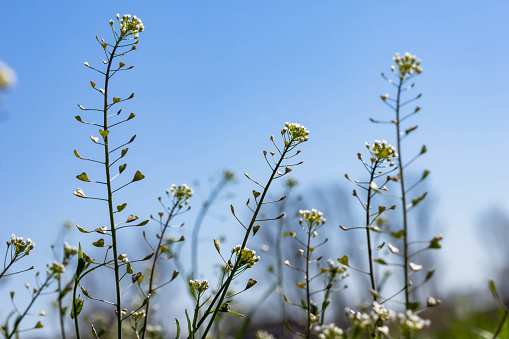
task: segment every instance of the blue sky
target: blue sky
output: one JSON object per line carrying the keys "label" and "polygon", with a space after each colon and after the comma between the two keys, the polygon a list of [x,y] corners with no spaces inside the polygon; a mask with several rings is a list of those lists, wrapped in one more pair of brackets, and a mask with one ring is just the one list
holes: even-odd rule
{"label": "blue sky", "polygon": [[[417,175],[425,168],[431,170],[429,189],[437,207],[431,215],[445,237],[441,258],[447,258],[443,276],[448,285],[462,288],[482,286],[492,273],[469,270],[473,266],[487,263],[474,229],[480,225],[479,214],[494,206],[508,210],[506,138],[509,119],[506,100],[508,89],[508,3],[504,1],[335,1],[225,1],[81,2],[6,2],[2,7],[4,27],[0,58],[17,72],[18,86],[3,96],[2,110],[7,116],[0,125],[1,156],[0,161],[0,204],[3,216],[0,238],[7,240],[11,233],[35,239],[39,253],[50,253],[48,248],[65,219],[90,228],[103,224],[107,213],[96,210],[101,204],[75,198],[71,193],[78,187],[91,190],[74,177],[83,171],[93,173],[92,166],[73,157],[74,148],[83,155],[98,151],[88,137],[98,131],[75,122],[75,114],[89,120],[93,117],[79,110],[77,104],[88,106],[99,104],[99,96],[90,89],[89,80],[100,81],[96,74],[82,65],[84,61],[100,66],[103,55],[94,35],[110,39],[109,22],[117,12],[136,14],[145,24],[138,50],[125,58],[126,65],[136,65],[130,73],[124,73],[113,81],[112,91],[124,97],[135,91],[135,98],[124,108],[137,114],[135,121],[118,129],[117,142],[138,134],[127,158],[130,174],[139,168],[148,178],[126,189],[122,197],[129,203],[130,213],[145,215],[159,211],[156,198],[173,183],[203,181],[227,168],[261,177],[266,174],[261,151],[270,147],[268,136],[279,132],[286,121],[303,123],[311,132],[309,141],[302,148],[301,158],[305,163],[294,171],[303,189],[339,183],[350,190],[342,174],[362,174],[356,156],[367,140],[386,139],[393,143],[394,129],[369,123],[368,118],[391,118],[391,114],[378,97],[392,89],[379,75],[382,70],[388,74],[394,53],[409,51],[422,59],[423,74],[416,79],[416,93],[422,92],[421,113],[410,122],[420,127],[405,145],[409,155],[425,143],[429,152],[410,169]],[[242,200],[250,194],[251,186],[242,178],[234,190]],[[76,231],[69,240],[84,240]],[[220,228],[217,233],[229,233],[229,228]]]}

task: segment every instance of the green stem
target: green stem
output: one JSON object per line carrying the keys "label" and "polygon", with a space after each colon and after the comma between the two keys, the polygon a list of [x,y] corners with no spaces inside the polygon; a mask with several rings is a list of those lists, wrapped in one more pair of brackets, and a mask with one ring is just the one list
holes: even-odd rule
{"label": "green stem", "polygon": [[[372,198],[371,193],[372,192],[371,183],[373,180],[377,167],[377,163],[375,163],[371,171],[370,176],[370,183],[368,187],[367,195],[366,210],[366,229],[367,243],[368,251],[369,269],[369,273],[371,284],[372,290],[376,292],[376,286],[374,272],[372,255],[372,251],[370,231],[369,227],[371,223],[370,217],[371,199]],[[372,293],[374,301],[378,301],[376,295]]]}
{"label": "green stem", "polygon": [[61,279],[58,279],[58,289],[59,295],[57,300],[58,302],[59,316],[61,332],[62,339],[66,339],[64,323],[64,314],[62,306],[62,297],[61,292],[62,294],[61,285]]}
{"label": "green stem", "polygon": [[[122,339],[122,317],[120,281],[119,272],[116,232],[114,218],[113,201],[111,183],[109,160],[109,151],[108,134],[104,138],[105,162],[106,181],[108,196],[108,201],[110,225],[112,238],[112,242],[114,262],[116,297],[117,323],[117,338]],[[116,42],[115,46],[112,51],[109,59],[105,79],[103,117],[104,118],[103,125],[104,132],[108,130],[108,94],[109,76],[112,63],[115,56],[115,52],[123,36],[120,36]]]}
{"label": "green stem", "polygon": [[[240,252],[239,252],[233,268],[227,280],[220,290],[216,295],[209,308],[196,327],[199,328],[208,315],[216,300],[219,295],[221,295],[213,314],[203,335],[202,334],[202,339],[206,339],[205,338],[207,334],[210,329],[222,303],[226,296],[229,287],[231,283],[240,264]],[[285,146],[280,159],[274,169],[265,187],[261,196],[258,204],[245,235],[243,242],[241,246],[241,250],[245,248],[246,245],[260,209],[270,186],[287,152],[288,152],[290,143],[288,143],[288,146]]]}
{"label": "green stem", "polygon": [[177,201],[174,205],[169,215],[159,238],[159,242],[155,252],[151,272],[149,283],[148,298],[145,309],[145,317],[141,335],[141,339],[145,338],[147,323],[148,325],[149,310],[150,300],[152,296],[153,290],[154,275],[156,264],[164,237],[164,234],[173,216],[175,210],[179,204]]}
{"label": "green stem", "polygon": [[6,336],[6,339],[10,339],[15,334],[16,334],[17,329],[22,320],[26,315],[32,306],[35,301],[39,296],[44,289],[46,287],[47,287],[49,282],[53,276],[54,275],[48,275],[46,279],[42,285],[40,287],[36,293],[32,298],[31,302],[30,303],[25,310],[23,314],[18,317],[15,322],[12,330],[11,333]]}
{"label": "green stem", "polygon": [[401,90],[403,82],[403,77],[401,77],[398,86],[397,96],[396,103],[396,129],[398,157],[399,169],[400,169],[399,173],[401,185],[402,203],[403,222],[404,230],[403,238],[404,246],[404,286],[406,286],[405,291],[405,304],[407,311],[409,308],[409,291],[408,284],[409,280],[408,275],[408,262],[409,258],[408,251],[408,227],[407,218],[406,195],[404,180],[404,168],[402,156],[401,142],[400,127],[400,108]]}
{"label": "green stem", "polygon": [[79,323],[78,319],[77,308],[78,306],[76,302],[77,287],[79,283],[79,279],[80,278],[76,277],[73,289],[73,303],[72,308],[74,311],[74,320],[76,336],[76,339],[80,339]]}
{"label": "green stem", "polygon": [[308,236],[306,250],[306,270],[305,274],[306,284],[306,290],[307,312],[307,327],[306,338],[309,339],[311,338],[311,312],[310,301],[311,303],[310,294],[310,283],[309,274],[310,250],[310,243],[312,234],[311,231],[311,225],[308,232]]}
{"label": "green stem", "polygon": [[509,313],[509,307],[506,307],[503,318],[498,327],[496,332],[495,333],[493,337],[493,339],[496,339],[499,334],[503,328],[504,325],[507,317]]}

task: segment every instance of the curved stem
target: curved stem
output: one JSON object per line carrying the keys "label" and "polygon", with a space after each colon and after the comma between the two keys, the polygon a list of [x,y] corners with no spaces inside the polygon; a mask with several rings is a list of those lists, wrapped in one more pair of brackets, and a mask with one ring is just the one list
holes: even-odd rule
{"label": "curved stem", "polygon": [[49,275],[44,282],[40,287],[34,296],[33,296],[31,301],[25,310],[24,313],[19,316],[16,320],[14,324],[14,326],[10,334],[7,335],[6,338],[9,339],[13,337],[16,333],[18,327],[24,317],[25,317],[35,301],[39,296],[44,289],[46,287],[47,287],[49,282],[53,276],[54,275]]}
{"label": "curved stem", "polygon": [[76,314],[77,306],[76,299],[77,287],[79,283],[79,281],[78,277],[76,277],[73,289],[73,303],[72,308],[74,311],[74,320],[76,336],[76,339],[80,339],[81,338],[80,335],[79,326],[78,315]]}
{"label": "curved stem", "polygon": [[202,222],[210,207],[222,189],[225,185],[225,181],[221,180],[213,190],[208,198],[204,203],[198,215],[193,229],[191,243],[191,259],[192,263],[191,275],[193,278],[198,276],[198,237]]}
{"label": "curved stem", "polygon": [[161,233],[159,237],[159,242],[155,252],[154,257],[153,263],[151,269],[151,273],[149,283],[148,298],[145,309],[145,317],[141,335],[141,339],[145,338],[147,324],[148,324],[149,309],[151,296],[154,290],[153,291],[154,274],[157,260],[160,253],[159,252],[161,248],[162,242],[164,238],[164,234],[173,216],[175,210],[179,204],[177,201],[174,205],[169,215]]}
{"label": "curved stem", "polygon": [[509,307],[506,307],[503,318],[498,327],[496,332],[495,333],[493,337],[493,339],[496,339],[499,334],[501,331],[505,323],[507,317],[509,313]]}
{"label": "curved stem", "polygon": [[[219,311],[222,302],[225,298],[229,287],[239,267],[240,263],[239,256],[240,256],[240,252],[236,259],[235,264],[227,280],[218,292],[216,296],[200,321],[197,325],[197,330],[206,318],[220,295],[218,302],[211,319],[208,324],[206,329],[201,338],[204,339],[211,327],[216,316]],[[275,167],[266,185],[260,198],[259,202],[248,227],[242,244],[240,249],[244,249],[246,245],[262,204],[270,186],[285,156],[289,149],[289,146],[286,146],[281,154],[281,158]]]}

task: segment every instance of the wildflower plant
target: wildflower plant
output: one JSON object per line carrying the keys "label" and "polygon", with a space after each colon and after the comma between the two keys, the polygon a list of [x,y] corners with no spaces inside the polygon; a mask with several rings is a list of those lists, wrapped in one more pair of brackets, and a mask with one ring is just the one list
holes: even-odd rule
{"label": "wildflower plant", "polygon": [[[321,256],[316,259],[312,259],[312,255],[317,248],[325,244],[328,240],[328,238],[321,242],[315,245],[311,243],[313,238],[318,237],[318,231],[326,222],[322,212],[313,209],[311,210],[299,210],[300,217],[299,223],[306,235],[305,239],[301,240],[294,231],[290,232],[290,236],[298,242],[303,248],[299,249],[299,254],[305,258],[305,267],[302,268],[292,265],[288,259],[283,264],[304,274],[304,282],[297,282],[297,286],[305,290],[306,300],[301,300],[301,304],[293,303],[284,295],[285,302],[303,309],[306,313],[307,324],[305,333],[300,333],[287,326],[290,331],[302,337],[311,338],[312,330],[312,326],[319,323],[320,318],[324,317],[325,310],[329,305],[330,301],[328,297],[336,277],[340,272],[339,267],[334,266],[326,267],[320,267]],[[315,277],[328,273],[329,278],[326,287],[318,291],[312,291],[311,283]],[[325,296],[320,308],[311,298],[312,295],[325,291]],[[316,264],[318,272],[313,274],[310,265]]]}
{"label": "wildflower plant", "polygon": [[275,151],[270,152],[270,158],[267,151],[263,151],[264,157],[271,171],[267,184],[263,185],[251,178],[248,174],[244,173],[247,178],[261,188],[261,192],[253,190],[254,209],[250,206],[251,198],[247,201],[246,206],[252,211],[252,216],[248,224],[244,224],[237,216],[232,204],[231,211],[236,219],[245,230],[245,235],[241,244],[233,248],[227,262],[221,253],[220,242],[214,239],[214,245],[226,266],[216,294],[211,298],[208,308],[198,320],[188,318],[189,337],[194,339],[200,328],[206,324],[205,329],[201,337],[205,338],[209,332],[219,312],[230,312],[229,305],[234,296],[254,286],[256,280],[250,278],[243,291],[233,294],[229,294],[229,289],[232,282],[259,260],[254,251],[247,248],[247,243],[258,231],[261,226],[257,223],[284,218],[284,213],[274,218],[258,218],[261,208],[265,204],[273,203],[285,200],[285,196],[275,201],[264,201],[272,182],[283,177],[292,171],[291,167],[301,164],[303,162],[287,164],[288,160],[299,154],[300,150],[293,152],[299,145],[308,140],[309,132],[305,127],[299,124],[287,122],[281,131],[281,136],[284,144],[281,148],[277,146],[273,135],[269,137],[275,147]]}
{"label": "wildflower plant", "polygon": [[[119,244],[117,238],[117,231],[122,228],[134,226],[144,226],[149,220],[134,224],[138,217],[131,215],[123,222],[115,223],[115,214],[120,213],[126,208],[127,203],[121,203],[115,207],[114,194],[131,183],[142,180],[144,176],[140,171],[136,172],[131,180],[114,188],[113,181],[126,170],[127,164],[121,164],[118,168],[118,175],[112,175],[113,166],[125,156],[130,148],[126,146],[134,141],[136,135],[118,146],[111,145],[113,127],[120,125],[134,118],[136,114],[132,113],[123,120],[113,122],[109,120],[118,119],[122,109],[110,114],[113,109],[123,102],[130,100],[134,97],[134,93],[125,98],[111,94],[110,81],[113,76],[120,72],[131,70],[134,66],[125,67],[125,63],[121,61],[115,66],[114,61],[137,49],[139,34],[144,31],[144,26],[141,20],[135,16],[127,14],[121,17],[118,13],[116,17],[119,28],[119,32],[115,28],[115,21],[109,20],[113,37],[113,43],[109,43],[102,39],[96,38],[102,49],[106,59],[102,61],[107,69],[101,70],[84,61],[84,65],[102,75],[104,83],[104,88],[97,88],[96,82],[90,81],[91,87],[101,95],[103,103],[101,108],[88,108],[78,105],[80,109],[86,112],[99,112],[102,117],[102,122],[85,122],[80,115],[75,117],[78,122],[99,128],[100,137],[90,136],[94,144],[104,147],[104,158],[100,160],[83,157],[75,149],[74,153],[77,158],[104,166],[105,174],[105,179],[101,181],[91,180],[85,172],[77,175],[77,179],[84,182],[104,185],[106,189],[106,197],[89,197],[79,187],[74,193],[78,198],[93,199],[106,202],[108,206],[109,226],[97,227],[94,232],[109,237],[112,243],[101,238],[94,242],[93,246],[106,248],[106,254],[103,263],[97,263],[80,250],[73,294],[73,304],[71,315],[75,320],[76,335],[79,339],[78,317],[83,305],[83,300],[76,297],[77,287],[84,276],[100,267],[113,267],[115,279],[116,302],[110,302],[92,297],[81,287],[83,292],[87,297],[107,303],[115,307],[117,322],[117,337],[122,339],[122,321],[125,319],[121,301],[121,280],[128,274],[134,274],[128,257],[119,255]],[[78,226],[81,232],[90,233],[92,232]],[[125,270],[125,274],[121,274],[121,267]],[[98,118],[91,116],[92,121]]]}
{"label": "wildflower plant", "polygon": [[[367,272],[370,278],[371,292],[374,301],[377,301],[378,287],[375,276],[374,263],[386,264],[384,260],[379,258],[377,259],[373,258],[373,252],[381,250],[384,246],[385,242],[373,248],[371,232],[382,232],[377,222],[386,211],[396,209],[395,205],[388,208],[387,206],[378,206],[377,210],[373,212],[373,198],[380,193],[389,189],[385,186],[389,181],[388,174],[396,170],[397,168],[392,160],[398,156],[394,147],[390,145],[384,140],[375,140],[372,146],[368,141],[365,145],[369,152],[369,160],[365,161],[360,153],[356,154],[358,158],[362,163],[369,175],[369,181],[351,180],[346,173],[345,178],[366,192],[366,200],[362,201],[357,190],[353,190],[353,195],[359,202],[365,211],[365,227],[360,227],[348,228],[340,226],[342,230],[346,231],[354,229],[366,229],[366,234],[369,272]],[[348,257],[337,259],[348,267]]]}
{"label": "wildflower plant", "polygon": [[[154,248],[148,241],[144,232],[144,238],[151,249],[152,253],[148,255],[148,259],[152,258],[152,264],[150,268],[150,275],[148,283],[148,288],[146,293],[142,292],[144,299],[142,306],[144,308],[143,319],[143,326],[140,332],[140,338],[145,338],[147,330],[150,312],[150,304],[152,296],[157,290],[173,281],[179,274],[178,270],[174,271],[169,281],[162,283],[158,286],[155,286],[155,279],[156,265],[159,258],[168,260],[173,257],[170,248],[175,241],[164,236],[169,227],[182,227],[180,226],[173,226],[169,224],[175,217],[190,210],[189,199],[193,196],[194,192],[187,184],[178,185],[172,184],[170,188],[165,192],[170,201],[170,205],[166,206],[163,202],[161,197],[158,197],[158,200],[165,211],[158,213],[159,218],[150,217],[159,224],[159,233],[156,234],[157,244]],[[138,336],[137,323],[135,321],[135,326],[131,325]],[[182,237],[175,242],[181,242],[185,239]],[[166,258],[160,258],[166,254]]]}
{"label": "wildflower plant", "polygon": [[[33,269],[33,266],[27,269],[20,271],[12,273],[6,273],[14,264],[30,254],[30,253],[35,247],[35,243],[29,238],[23,241],[23,237],[17,237],[12,233],[11,240],[6,242],[7,245],[5,257],[2,271],[0,273],[0,279],[5,276],[9,276],[23,272]],[[9,258],[9,260],[6,259]]]}

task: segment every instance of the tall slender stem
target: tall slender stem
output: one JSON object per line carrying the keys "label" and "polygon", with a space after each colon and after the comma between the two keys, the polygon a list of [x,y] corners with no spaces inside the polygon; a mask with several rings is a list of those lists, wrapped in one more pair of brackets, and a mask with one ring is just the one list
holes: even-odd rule
{"label": "tall slender stem", "polygon": [[311,303],[310,294],[310,286],[309,271],[310,253],[311,255],[310,247],[310,243],[312,234],[311,229],[311,227],[308,231],[308,236],[306,250],[306,271],[305,275],[306,283],[306,291],[307,313],[307,327],[306,338],[310,339],[311,331],[311,312],[310,301]]}
{"label": "tall slender stem", "polygon": [[[276,238],[276,246],[277,270],[277,293],[283,294],[283,268],[282,247],[283,229],[284,219],[280,219],[278,223],[278,232]],[[279,298],[282,318],[281,327],[281,338],[284,338],[285,326],[286,319],[285,304],[284,298],[281,295]],[[291,188],[288,188],[285,193],[286,199],[280,204],[279,213],[280,214],[285,210]]]}
{"label": "tall slender stem", "polygon": [[59,277],[58,282],[58,287],[59,295],[57,299],[58,301],[59,316],[61,332],[62,339],[66,339],[64,323],[64,314],[62,306],[62,297],[61,292],[62,294],[61,287],[61,280]]}
{"label": "tall slender stem", "polygon": [[[207,311],[198,324],[197,329],[199,328],[208,315],[211,309],[217,300],[218,296],[221,295],[217,304],[217,306],[213,313],[212,317],[202,337],[204,339],[209,331],[218,312],[222,302],[225,298],[228,291],[229,286],[231,283],[240,264],[240,259],[239,261],[240,252],[236,260],[233,268],[226,282],[222,287],[222,294],[220,289],[209,307]],[[250,223],[248,227],[242,244],[240,249],[244,249],[246,245],[260,209],[262,205],[263,201],[274,178],[286,154],[289,150],[289,146],[285,146],[280,159],[277,164],[274,168],[272,173],[264,189]]]}
{"label": "tall slender stem", "polygon": [[147,323],[148,325],[149,309],[151,296],[153,292],[154,272],[155,272],[156,264],[160,251],[163,239],[164,239],[164,234],[169,224],[178,205],[176,202],[170,212],[166,222],[161,233],[159,237],[159,242],[154,255],[153,265],[152,263],[150,278],[149,282],[148,299],[145,308],[145,317],[141,335],[141,339],[145,338]]}
{"label": "tall slender stem", "polygon": [[[371,239],[370,234],[370,229],[369,227],[371,223],[370,217],[371,201],[372,196],[371,193],[372,192],[371,183],[373,181],[377,165],[376,161],[371,171],[367,194],[366,211],[366,228],[367,244],[368,250],[369,268],[369,272],[372,290],[376,292],[376,286],[374,273],[372,253]],[[376,294],[372,293],[374,301],[378,300],[377,299]]]}
{"label": "tall slender stem", "polygon": [[[104,138],[105,162],[106,181],[108,196],[108,201],[110,224],[112,240],[114,263],[116,294],[117,327],[117,338],[122,339],[122,317],[120,281],[118,258],[117,243],[116,232],[114,218],[113,201],[111,185],[110,170],[108,134]],[[104,131],[108,131],[108,89],[111,65],[115,55],[116,50],[123,37],[119,37],[109,57],[107,69],[105,77],[104,100],[103,116],[104,118],[103,127]]]}
{"label": "tall slender stem", "polygon": [[44,282],[37,291],[35,295],[33,296],[31,301],[25,310],[24,313],[18,316],[14,324],[14,326],[10,334],[7,335],[6,338],[9,339],[13,337],[15,335],[19,325],[24,317],[26,316],[28,312],[31,308],[35,301],[39,296],[48,284],[53,277],[53,275],[49,275]]}
{"label": "tall slender stem", "polygon": [[401,76],[398,86],[395,113],[396,111],[396,129],[398,158],[399,168],[400,169],[399,173],[401,185],[401,192],[404,234],[403,233],[404,251],[404,286],[406,286],[405,291],[405,301],[406,309],[410,308],[409,307],[409,291],[408,266],[408,227],[407,218],[406,195],[404,180],[404,168],[402,156],[401,142],[400,125],[400,107],[401,91],[403,83],[403,76]]}

